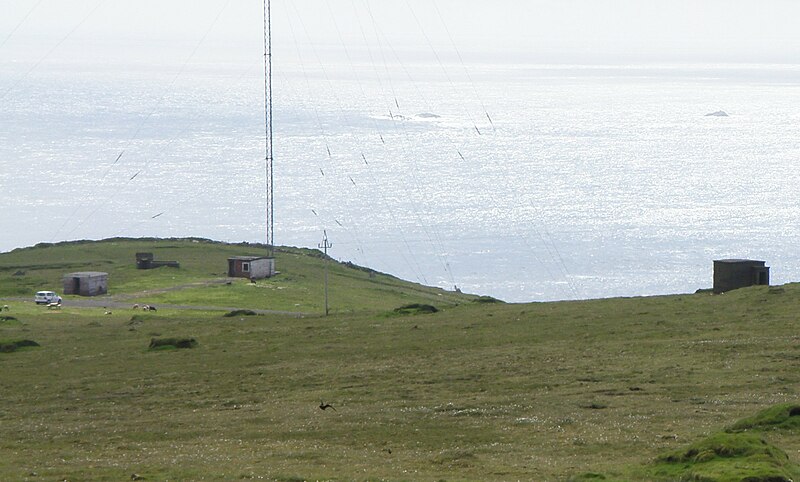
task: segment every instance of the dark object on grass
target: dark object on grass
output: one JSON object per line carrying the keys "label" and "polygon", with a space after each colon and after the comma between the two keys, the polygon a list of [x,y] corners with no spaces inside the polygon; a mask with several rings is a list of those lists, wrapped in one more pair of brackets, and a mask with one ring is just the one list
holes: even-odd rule
{"label": "dark object on grass", "polygon": [[431,305],[425,304],[413,303],[415,304],[410,304],[399,307],[393,310],[395,313],[404,314],[428,314],[435,313],[439,311],[436,307]]}
{"label": "dark object on grass", "polygon": [[18,321],[17,320],[15,317],[11,316],[0,316],[0,322],[14,321]]}
{"label": "dark object on grass", "polygon": [[328,408],[330,408],[335,411],[337,410],[330,404],[328,404],[321,402],[319,406],[320,409],[324,411],[325,410]]}
{"label": "dark object on grass", "polygon": [[10,353],[15,351],[19,348],[28,347],[37,347],[41,346],[36,342],[31,340],[17,340],[19,341],[5,342],[0,343],[0,353]]}
{"label": "dark object on grass", "polygon": [[14,272],[12,276],[23,276],[27,273],[25,271],[21,270],[16,270],[18,271]]}
{"label": "dark object on grass", "polygon": [[150,350],[175,348],[194,348],[199,345],[194,338],[152,338],[149,347]]}
{"label": "dark object on grass", "polygon": [[486,304],[497,303],[504,303],[504,302],[493,297],[489,296],[481,296],[473,300],[474,303]]}
{"label": "dark object on grass", "polygon": [[570,482],[585,482],[602,480],[606,480],[606,476],[600,473],[588,472],[577,476],[571,477],[567,480]]}
{"label": "dark object on grass", "polygon": [[244,309],[246,310],[236,310],[229,312],[222,316],[227,317],[248,316],[255,316],[258,314],[254,311],[252,310],[248,310]]}

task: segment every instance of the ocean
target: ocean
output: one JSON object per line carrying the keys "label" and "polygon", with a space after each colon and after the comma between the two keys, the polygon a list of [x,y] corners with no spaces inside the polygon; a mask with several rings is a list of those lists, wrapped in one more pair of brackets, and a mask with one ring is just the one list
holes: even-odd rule
{"label": "ocean", "polygon": [[[278,63],[274,83],[275,243],[316,248],[327,232],[332,256],[416,282],[519,302],[686,293],[711,286],[713,259],[750,258],[767,261],[773,284],[799,280],[800,198],[800,65],[547,65],[501,62],[465,63],[449,62],[365,63]],[[257,64],[211,63],[158,69],[146,63],[95,66],[63,60],[36,69],[5,63],[0,70],[0,200],[1,252],[42,242],[122,236],[196,236],[234,242],[264,242],[265,236],[263,73]],[[728,116],[706,116],[720,110]]]}

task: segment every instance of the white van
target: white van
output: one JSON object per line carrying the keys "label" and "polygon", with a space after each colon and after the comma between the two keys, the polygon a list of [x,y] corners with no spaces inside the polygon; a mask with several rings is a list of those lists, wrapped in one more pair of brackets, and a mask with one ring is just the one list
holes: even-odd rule
{"label": "white van", "polygon": [[36,304],[46,304],[55,303],[62,304],[62,298],[56,293],[52,291],[38,291],[35,295],[34,300]]}

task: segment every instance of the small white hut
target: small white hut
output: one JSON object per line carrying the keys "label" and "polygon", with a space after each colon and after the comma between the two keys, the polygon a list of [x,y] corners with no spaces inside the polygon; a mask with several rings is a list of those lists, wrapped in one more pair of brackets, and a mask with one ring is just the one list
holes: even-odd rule
{"label": "small white hut", "polygon": [[275,259],[271,257],[245,256],[235,256],[228,259],[228,277],[240,277],[252,279],[261,279],[271,277],[275,275]]}

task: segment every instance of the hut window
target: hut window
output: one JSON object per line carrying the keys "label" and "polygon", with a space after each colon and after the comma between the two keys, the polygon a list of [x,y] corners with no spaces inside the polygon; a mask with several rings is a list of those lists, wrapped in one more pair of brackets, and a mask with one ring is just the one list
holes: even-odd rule
{"label": "hut window", "polygon": [[248,262],[243,262],[242,265],[242,271],[245,272],[249,272],[250,270],[250,263]]}

